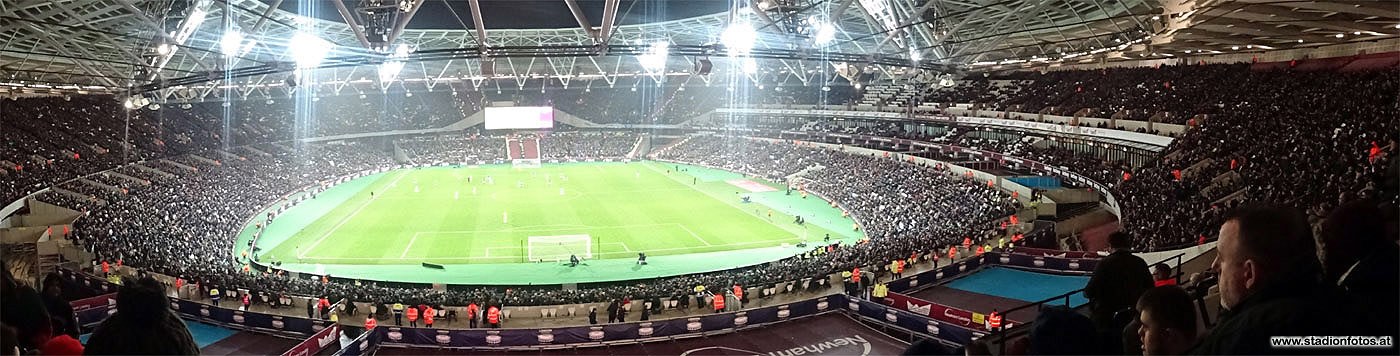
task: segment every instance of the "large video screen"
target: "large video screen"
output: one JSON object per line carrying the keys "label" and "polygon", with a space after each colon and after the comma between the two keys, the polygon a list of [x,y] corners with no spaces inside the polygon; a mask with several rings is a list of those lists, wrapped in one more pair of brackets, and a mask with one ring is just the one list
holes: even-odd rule
{"label": "large video screen", "polygon": [[486,107],[485,112],[485,126],[487,130],[504,129],[532,129],[553,128],[554,109],[550,107]]}

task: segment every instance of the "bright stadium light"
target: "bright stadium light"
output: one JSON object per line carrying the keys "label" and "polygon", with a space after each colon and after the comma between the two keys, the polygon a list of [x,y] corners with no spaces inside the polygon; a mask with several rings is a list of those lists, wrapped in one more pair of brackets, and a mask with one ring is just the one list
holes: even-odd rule
{"label": "bright stadium light", "polygon": [[379,66],[379,77],[381,82],[390,82],[396,77],[405,65],[403,59],[408,56],[410,49],[407,44],[399,44],[395,49],[394,53],[389,56],[389,60]]}
{"label": "bright stadium light", "polygon": [[228,57],[237,56],[243,41],[243,36],[238,30],[230,29],[224,33],[221,40],[221,52],[224,56]]}
{"label": "bright stadium light", "polygon": [[831,43],[835,38],[836,34],[836,30],[835,26],[828,22],[820,21],[812,21],[817,24],[816,26],[816,31],[814,35],[814,41],[817,46],[825,46]]}
{"label": "bright stadium light", "polygon": [[290,54],[297,63],[298,68],[313,68],[319,65],[331,48],[330,43],[312,34],[305,32],[297,32],[292,38],[289,44],[289,50]]}
{"label": "bright stadium light", "polygon": [[910,61],[917,62],[921,61],[922,57],[921,58],[921,53],[916,50],[911,50],[909,54]]}
{"label": "bright stadium light", "polygon": [[669,41],[661,40],[650,45],[644,54],[638,56],[637,58],[642,67],[649,72],[658,72],[664,70],[668,55],[669,49]]}
{"label": "bright stadium light", "polygon": [[721,42],[731,55],[746,53],[752,49],[757,38],[757,34],[753,27],[747,22],[743,21],[732,22],[721,34]]}

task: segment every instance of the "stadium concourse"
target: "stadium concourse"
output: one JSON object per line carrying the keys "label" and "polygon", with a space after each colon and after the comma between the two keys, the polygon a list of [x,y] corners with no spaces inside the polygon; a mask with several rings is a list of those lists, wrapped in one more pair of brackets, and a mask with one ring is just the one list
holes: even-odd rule
{"label": "stadium concourse", "polygon": [[[94,352],[140,344],[159,352],[190,353],[202,346],[178,318],[244,320],[266,312],[284,325],[305,325],[307,338],[331,325],[381,324],[368,335],[459,333],[469,304],[510,329],[592,325],[585,311],[596,307],[616,330],[642,326],[612,321],[618,309],[653,317],[646,305],[695,304],[661,309],[655,317],[694,319],[698,329],[705,313],[731,318],[754,308],[782,308],[832,295],[854,295],[839,311],[757,328],[721,330],[708,337],[608,348],[609,353],[775,354],[833,340],[860,339],[876,354],[897,353],[903,345],[874,329],[966,347],[968,354],[984,354],[993,342],[1015,354],[1068,353],[1253,354],[1274,352],[1269,336],[1394,336],[1397,319],[1396,230],[1400,77],[1393,54],[1360,70],[1340,70],[1378,57],[1357,57],[1307,72],[1289,65],[1180,63],[1136,68],[1003,73],[964,80],[950,89],[910,90],[921,102],[970,104],[1006,129],[943,119],[960,107],[937,107],[941,115],[878,117],[890,113],[848,104],[841,120],[713,115],[724,104],[709,88],[680,91],[662,106],[615,106],[621,91],[567,89],[548,96],[522,93],[421,94],[399,106],[348,96],[320,100],[312,127],[298,126],[298,104],[260,99],[126,111],[110,96],[0,99],[4,199],[38,242],[6,249],[4,324],[19,350],[41,350],[51,334],[76,334],[100,323],[87,341]],[[813,243],[779,259],[712,273],[688,272],[568,286],[540,285],[526,279],[507,285],[411,283],[323,273],[260,260],[237,231],[271,229],[264,211],[326,197],[348,177],[402,167],[513,164],[508,142],[533,134],[543,159],[560,161],[650,157],[780,182],[793,182],[846,211],[866,239]],[[457,125],[499,103],[538,105],[542,99],[578,118],[578,126],[504,133]],[[1051,113],[1103,112],[1105,130],[1148,120],[1161,125],[1111,131],[1114,137],[1150,137],[1170,143],[1129,155],[1110,155],[1080,146],[1132,146],[1085,133],[1070,137],[1035,128]],[[932,331],[949,321],[908,307],[889,306],[885,318],[923,322],[921,332],[861,313],[862,298],[882,299],[891,287],[968,313],[965,340]],[[1029,294],[1030,283],[967,282],[1007,265],[1040,272],[1083,274],[1081,262],[1099,267],[1093,275]],[[1091,213],[1039,214],[1058,194],[1091,193],[1085,210],[1103,215],[1113,200],[1113,221],[1058,233]],[[781,106],[855,103],[863,94],[806,87],[761,99]],[[430,329],[390,326],[393,305],[422,306],[460,314]],[[1081,288],[1089,310],[1050,307],[1021,315],[1002,308]],[[109,296],[118,314],[83,326],[68,317],[78,297]],[[1203,262],[1175,261],[1158,275],[1143,257],[1186,253],[1219,257],[1207,272]],[[1008,188],[1022,175],[1063,179],[1066,185],[1013,194]],[[1121,225],[1121,232],[1097,234],[1107,247],[1084,249],[1058,238]],[[1002,329],[987,303],[1013,320],[1034,318],[1030,327]],[[1064,173],[1059,177],[1025,168],[1015,160],[1035,160]],[[1396,353],[1392,347],[1327,349],[1327,353]],[[292,132],[344,136],[327,142],[304,140]],[[590,128],[593,120],[649,126]],[[21,282],[56,270],[53,284]],[[317,312],[316,304],[353,307]],[[1005,241],[1044,249],[1014,250]],[[391,130],[442,130],[380,135]],[[1220,304],[1228,313],[1214,313],[1206,304]],[[944,288],[981,295],[951,296]],[[246,310],[219,308],[246,301]],[[973,148],[1002,156],[969,155]],[[91,283],[94,276],[123,284]],[[355,310],[376,312],[365,320]]]}

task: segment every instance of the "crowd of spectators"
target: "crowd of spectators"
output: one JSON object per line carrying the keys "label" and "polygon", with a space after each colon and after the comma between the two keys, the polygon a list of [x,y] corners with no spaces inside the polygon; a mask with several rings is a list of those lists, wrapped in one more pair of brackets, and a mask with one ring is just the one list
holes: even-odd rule
{"label": "crowd of spectators", "polygon": [[136,161],[218,146],[222,141],[215,130],[208,129],[209,122],[180,109],[146,110],[124,110],[119,102],[111,96],[77,96],[73,97],[47,97],[0,100],[0,130],[6,138],[0,145],[0,201],[11,202],[22,196],[80,176],[112,168],[129,161]]}
{"label": "crowd of spectators", "polygon": [[450,164],[488,162],[502,162],[506,156],[506,139],[501,136],[485,136],[473,133],[452,133],[436,135],[422,136],[400,139],[396,141],[397,146],[405,151],[413,164]]}
{"label": "crowd of spectators", "polygon": [[[182,277],[207,288],[241,288],[256,293],[348,297],[353,300],[463,305],[470,301],[525,305],[591,302],[629,296],[634,298],[683,296],[698,284],[720,289],[733,284],[762,285],[821,276],[835,271],[933,251],[965,236],[991,232],[990,220],[1011,213],[1012,199],[972,182],[965,182],[934,167],[925,167],[878,158],[786,144],[749,141],[742,150],[731,145],[720,158],[711,155],[714,145],[699,140],[671,149],[673,159],[718,165],[775,178],[814,166],[826,167],[810,173],[810,189],[849,203],[852,215],[867,217],[862,227],[875,239],[872,243],[837,248],[834,253],[792,258],[724,274],[706,274],[659,279],[639,284],[625,284],[568,291],[543,288],[473,288],[436,291],[416,287],[332,282],[277,273],[265,274],[244,271],[247,259],[229,257],[240,225],[261,207],[293,191],[351,173],[392,165],[388,153],[360,144],[332,145],[309,144],[298,150],[279,145],[260,145],[232,150],[240,157],[212,162],[189,158],[141,163],[141,168],[124,167],[123,172],[136,172],[149,179],[149,185],[132,185],[129,193],[115,195],[103,204],[54,198],[50,202],[89,212],[75,227],[74,238],[104,261],[115,261],[144,270]],[[629,134],[570,133],[546,137],[544,141],[577,135],[560,141],[579,154],[627,154],[636,137]],[[583,135],[605,135],[622,144],[599,143],[579,148],[576,141],[599,141]],[[422,145],[420,154],[435,155],[431,150],[453,150],[447,145]],[[871,176],[866,184],[849,184],[849,176]],[[154,168],[174,175],[157,174],[146,169]],[[215,157],[223,154],[203,153],[201,157]],[[431,141],[458,141],[439,137]],[[197,165],[193,171],[179,165]],[[920,204],[904,204],[900,201],[916,201]]]}
{"label": "crowd of spectators", "polygon": [[480,93],[458,94],[445,91],[411,93],[386,93],[370,95],[329,95],[306,102],[289,98],[244,100],[231,102],[196,104],[192,110],[218,114],[222,118],[226,108],[236,127],[253,126],[244,130],[266,132],[269,136],[260,142],[286,139],[396,130],[411,130],[439,128],[458,121],[480,110],[483,104]]}
{"label": "crowd of spectators", "polygon": [[1264,75],[1274,76],[1279,74],[1250,74],[1247,64],[1232,65],[1166,65],[1151,67],[1108,68],[1091,70],[1027,71],[984,77],[973,77],[958,81],[958,87],[938,91],[928,100],[938,102],[981,103],[994,110],[1010,110],[1018,112],[1041,113],[1070,116],[1082,109],[1095,109],[1094,117],[1104,117],[1125,111],[1131,120],[1145,120],[1158,112],[1174,112],[1167,122],[1183,125],[1193,114],[1214,114],[1227,105],[1241,101],[1231,90],[1221,90],[1238,80]]}
{"label": "crowd of spectators", "polygon": [[553,133],[541,136],[540,140],[542,159],[560,159],[611,158],[623,158],[632,152],[638,142],[638,135],[632,132],[581,132]]}
{"label": "crowd of spectators", "polygon": [[795,144],[787,141],[774,142],[734,138],[702,138],[691,140],[663,152],[660,158],[744,172],[777,181],[786,181],[789,176],[797,174],[806,179],[805,188],[839,202],[855,216],[861,217],[866,232],[875,242],[866,250],[852,252],[870,260],[888,259],[916,252],[925,253],[939,246],[950,245],[970,236],[981,237],[990,231],[991,221],[1011,214],[1018,205],[1009,195],[951,174],[945,168],[923,166],[885,157],[875,157],[835,150]]}
{"label": "crowd of spectators", "polygon": [[[1119,187],[1125,228],[1148,241],[1143,248],[1153,250],[1189,243],[1211,235],[1227,210],[1241,202],[1266,201],[1306,209],[1315,218],[1348,201],[1370,197],[1394,203],[1398,199],[1392,183],[1383,183],[1387,170],[1393,170],[1399,124],[1395,98],[1400,96],[1400,71],[1391,70],[1348,74],[1331,73],[1247,74],[1246,79],[1216,83],[1217,95],[1230,98],[1226,107],[1171,144],[1160,160],[1129,172],[1130,179]],[[1232,200],[1199,194],[1228,177],[1238,194]],[[1211,70],[1200,74],[1225,75]]]}

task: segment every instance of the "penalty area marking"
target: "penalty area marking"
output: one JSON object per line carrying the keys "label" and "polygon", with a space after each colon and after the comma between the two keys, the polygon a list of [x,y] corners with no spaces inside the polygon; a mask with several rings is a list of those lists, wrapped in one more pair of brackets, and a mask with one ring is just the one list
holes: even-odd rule
{"label": "penalty area marking", "polygon": [[[346,223],[350,221],[361,212],[364,208],[384,194],[372,194],[370,198],[363,203],[354,211],[350,214],[342,218],[340,222],[325,233],[310,246],[305,249],[296,250],[298,259],[304,259],[306,256],[306,252],[315,248]],[[393,187],[406,175],[408,171],[404,171],[397,176],[388,186]]]}

